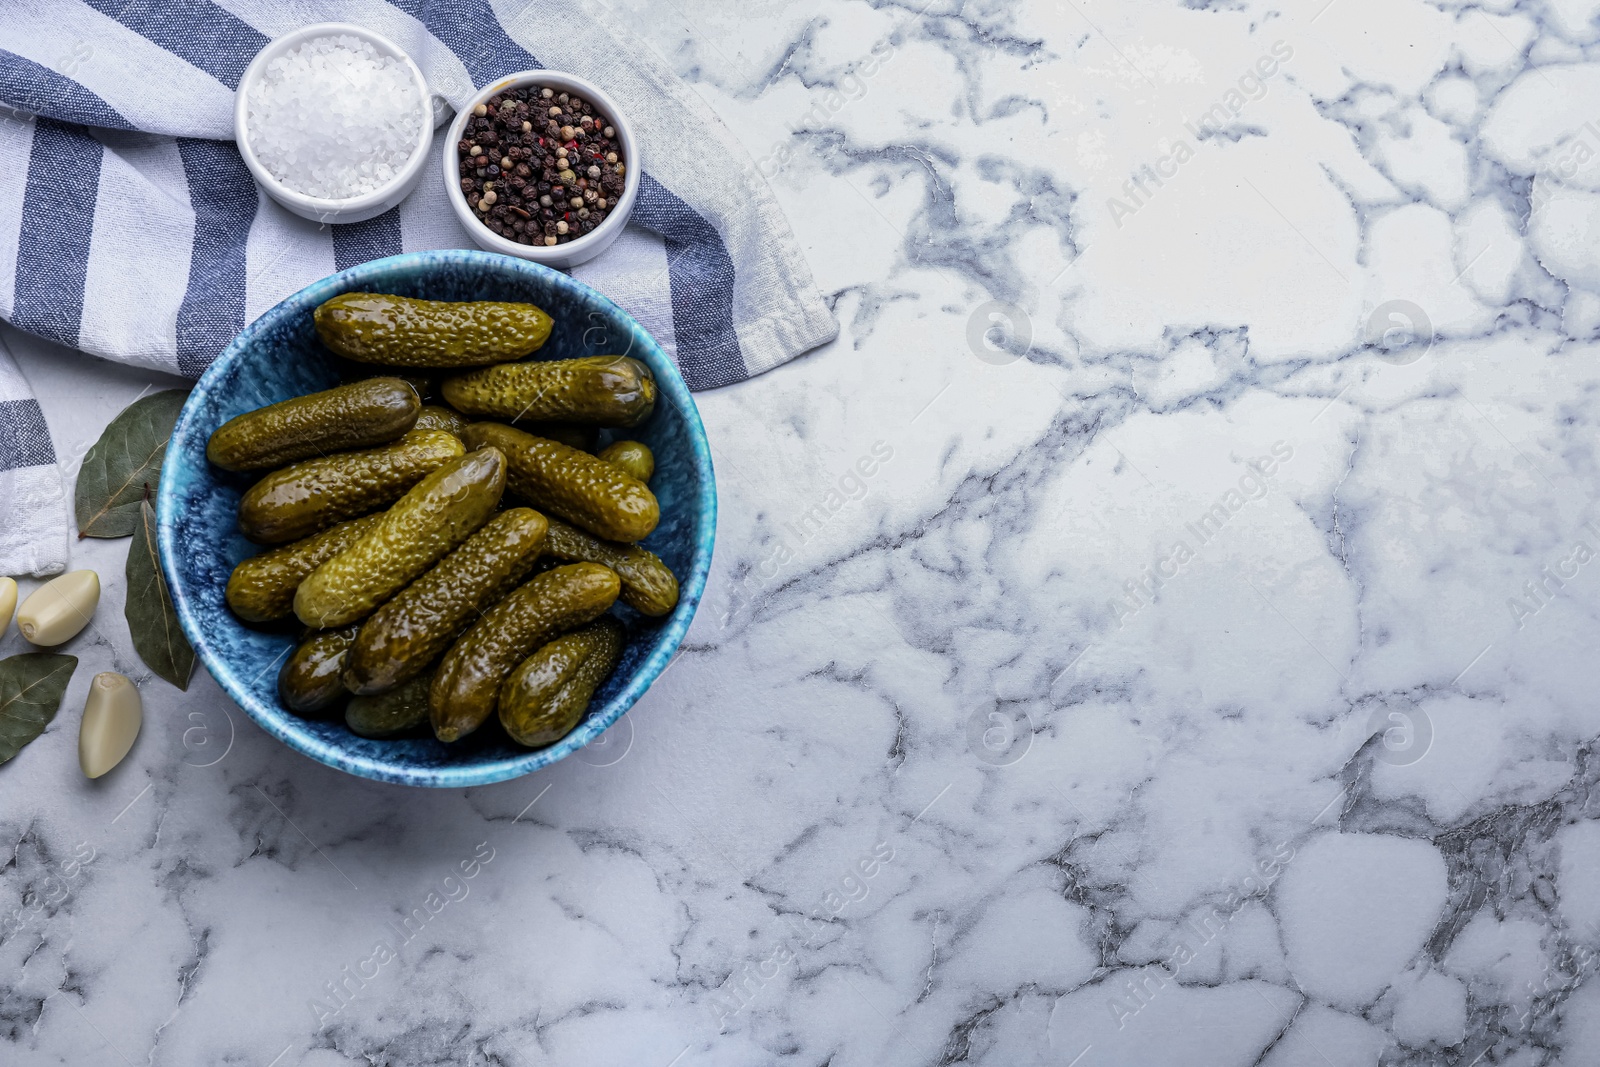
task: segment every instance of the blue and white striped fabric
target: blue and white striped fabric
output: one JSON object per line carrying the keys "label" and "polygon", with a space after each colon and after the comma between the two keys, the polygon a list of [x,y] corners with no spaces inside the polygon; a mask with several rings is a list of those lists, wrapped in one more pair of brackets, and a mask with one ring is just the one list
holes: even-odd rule
{"label": "blue and white striped fabric", "polygon": [[0,574],[56,574],[64,569],[67,558],[68,508],[53,443],[38,401],[32,396],[4,342],[0,340]]}
{"label": "blue and white striped fabric", "polygon": [[613,24],[599,5],[569,0],[6,0],[0,4],[0,106],[0,183],[0,317],[22,330],[107,358],[196,377],[249,320],[314,280],[359,262],[414,249],[472,246],[444,199],[443,178],[435,165],[403,205],[369,222],[321,227],[291,215],[257,190],[231,140],[234,90],[253,55],[272,38],[309,22],[344,21],[365,25],[395,40],[417,60],[435,94],[457,107],[482,84],[515,71],[546,66],[569,70],[605,86],[634,120],[648,169],[627,231],[607,253],[573,271],[635,315],[672,353],[692,389],[734,384],[834,338],[838,326],[814,286],[785,219],[743,151],[707,106]]}

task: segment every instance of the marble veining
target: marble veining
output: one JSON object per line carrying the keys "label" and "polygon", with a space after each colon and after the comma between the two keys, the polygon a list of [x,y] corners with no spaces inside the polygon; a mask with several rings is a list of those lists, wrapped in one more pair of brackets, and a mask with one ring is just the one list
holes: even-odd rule
{"label": "marble veining", "polygon": [[[721,500],[713,571],[682,655],[615,728],[571,758],[519,781],[455,792],[395,789],[316,766],[258,730],[203,676],[181,695],[141,671],[120,621],[120,584],[71,651],[84,660],[57,725],[0,773],[0,1030],[6,1063],[833,1065],[1543,1065],[1591,1063],[1600,1041],[1600,823],[1596,803],[1600,366],[1600,0],[1228,0],[615,2],[616,12],[724,117],[773,186],[844,329],[837,342],[773,373],[700,397]],[[16,343],[65,457],[137,393],[142,377]],[[145,684],[146,734],[118,772],[89,784],[72,772],[76,714],[92,670],[122,669]],[[83,541],[73,562],[120,575],[120,546]]]}

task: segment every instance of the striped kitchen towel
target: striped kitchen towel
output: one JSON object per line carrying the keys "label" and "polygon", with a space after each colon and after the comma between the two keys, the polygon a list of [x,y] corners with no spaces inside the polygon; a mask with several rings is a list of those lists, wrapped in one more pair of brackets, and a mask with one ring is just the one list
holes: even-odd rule
{"label": "striped kitchen towel", "polygon": [[[64,569],[67,558],[68,509],[55,451],[38,401],[34,398],[4,342],[0,338],[0,574],[56,574]],[[1,631],[10,619],[0,619]]]}
{"label": "striped kitchen towel", "polygon": [[[477,87],[516,71],[547,66],[571,71],[604,86],[634,120],[648,165],[628,230],[605,254],[572,272],[626,308],[663,343],[694,390],[727,385],[762,372],[836,336],[838,323],[818,293],[784,216],[742,149],[707,106],[593,3],[569,0],[9,0],[0,4],[0,317],[25,331],[110,359],[196,377],[251,319],[317,278],[361,262],[414,249],[473,246],[444,199],[443,177],[435,164],[403,205],[366,223],[320,226],[294,216],[258,191],[233,144],[233,95],[246,65],[271,38],[310,22],[349,20],[383,33],[411,53],[441,101],[459,107]],[[13,521],[5,501],[0,499],[0,526]]]}

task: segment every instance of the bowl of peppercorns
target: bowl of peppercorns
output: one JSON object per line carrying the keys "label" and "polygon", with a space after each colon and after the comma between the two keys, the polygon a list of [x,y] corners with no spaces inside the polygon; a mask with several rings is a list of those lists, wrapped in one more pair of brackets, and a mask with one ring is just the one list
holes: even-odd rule
{"label": "bowl of peppercorns", "polygon": [[637,143],[623,114],[601,89],[574,75],[538,69],[511,75],[484,88],[457,114],[444,147],[443,161],[449,202],[475,242],[486,250],[520,257],[559,269],[574,266],[601,254],[621,233],[638,193],[642,171]]}

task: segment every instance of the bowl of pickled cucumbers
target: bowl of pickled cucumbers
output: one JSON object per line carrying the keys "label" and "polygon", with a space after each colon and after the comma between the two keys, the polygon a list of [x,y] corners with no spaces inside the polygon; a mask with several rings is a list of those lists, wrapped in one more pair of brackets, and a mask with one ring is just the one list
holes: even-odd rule
{"label": "bowl of pickled cucumbers", "polygon": [[671,662],[701,598],[711,559],[717,503],[709,450],[695,405],[672,361],[638,323],[596,291],[563,273],[515,258],[462,249],[411,253],[363,264],[317,282],[273,308],[244,330],[202,376],[177,420],[157,497],[159,551],[180,624],[208,671],[251,718],[290,747],[351,774],[399,784],[458,788],[517,778],[581,750],[614,724]]}

